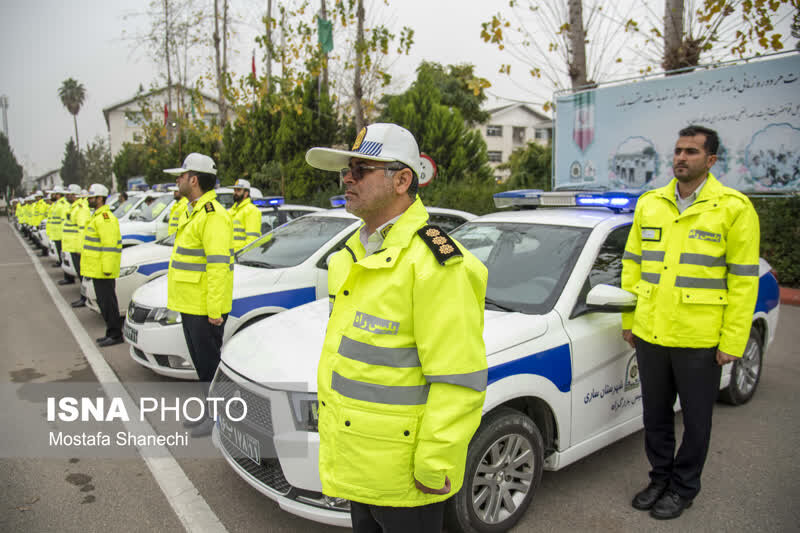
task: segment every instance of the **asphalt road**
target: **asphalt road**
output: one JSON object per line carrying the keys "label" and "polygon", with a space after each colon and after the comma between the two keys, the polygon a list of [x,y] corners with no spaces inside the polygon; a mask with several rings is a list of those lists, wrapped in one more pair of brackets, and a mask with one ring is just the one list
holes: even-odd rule
{"label": "asphalt road", "polygon": [[[58,429],[58,422],[45,422],[47,393],[52,387],[87,386],[98,382],[79,343],[50,297],[32,261],[38,261],[53,282],[61,278],[61,270],[50,266],[51,258],[32,260],[4,218],[0,223],[0,403],[0,531],[45,532],[143,531],[184,531],[185,523],[170,504],[153,472],[135,450],[115,457],[76,448],[73,453],[43,453],[31,443],[40,438],[34,425]],[[532,506],[514,531],[800,531],[800,466],[795,459],[800,436],[800,335],[800,307],[783,306],[776,340],[766,357],[759,389],[750,404],[734,408],[717,403],[711,447],[703,478],[703,490],[692,507],[676,520],[661,523],[629,506],[632,495],[647,483],[647,463],[640,431],[560,471],[545,473]],[[178,464],[198,496],[218,518],[217,527],[195,528],[199,530],[316,532],[337,530],[290,515],[244,483],[210,447],[208,454],[195,458],[175,454]],[[125,344],[103,349],[99,352],[123,384],[173,383],[132,362]],[[85,308],[70,312],[92,340],[104,334],[102,317]],[[78,298],[78,284],[56,288],[67,302]],[[137,390],[129,386],[130,394],[136,398]]]}

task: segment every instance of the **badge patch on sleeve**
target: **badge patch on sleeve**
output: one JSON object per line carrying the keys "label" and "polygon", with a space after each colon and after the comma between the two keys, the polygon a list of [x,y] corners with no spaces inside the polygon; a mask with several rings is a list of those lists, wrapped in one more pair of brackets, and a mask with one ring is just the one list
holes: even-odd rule
{"label": "badge patch on sleeve", "polygon": [[103,214],[103,218],[107,220],[108,218],[109,220],[109,213],[105,212]]}
{"label": "badge patch on sleeve", "polygon": [[661,239],[661,227],[641,227],[641,240],[646,241],[659,242]]}
{"label": "badge patch on sleeve", "polygon": [[209,213],[216,211],[212,203],[211,202],[207,202],[204,207],[206,212]]}

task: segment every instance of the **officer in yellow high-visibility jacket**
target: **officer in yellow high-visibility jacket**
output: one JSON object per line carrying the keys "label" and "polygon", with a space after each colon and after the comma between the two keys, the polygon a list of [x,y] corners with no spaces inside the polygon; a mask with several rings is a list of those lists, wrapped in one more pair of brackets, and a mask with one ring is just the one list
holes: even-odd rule
{"label": "officer in yellow high-visibility jacket", "polygon": [[172,186],[168,189],[173,193],[175,201],[172,205],[169,218],[168,235],[176,234],[179,224],[180,218],[186,211],[188,201],[185,197],[181,195],[177,186]]}
{"label": "officer in yellow high-visibility jacket", "polygon": [[[83,246],[83,238],[86,226],[91,214],[86,197],[77,184],[70,184],[66,199],[71,202],[70,209],[67,213],[65,218],[62,236],[62,241],[63,251],[70,254],[70,258],[74,269],[79,279],[82,277],[81,270],[81,254]],[[86,299],[82,294],[78,300],[71,302],[72,307],[84,307]]]}
{"label": "officer in yellow high-visibility jacket", "polygon": [[[62,262],[61,254],[62,250],[62,233],[64,220],[70,205],[64,195],[66,191],[60,186],[56,186],[51,193],[51,198],[53,201],[48,212],[46,230],[47,238],[53,242],[57,252],[57,259],[51,266],[60,267]],[[70,280],[66,275],[63,279],[58,282],[59,285],[64,285],[74,283],[74,279]]]}
{"label": "officer in yellow high-visibility jacket", "polygon": [[[214,188],[216,180],[216,165],[211,157],[193,152],[185,158],[182,167],[164,170],[167,174],[177,175],[176,182],[181,194],[190,201],[186,213],[180,219],[168,271],[168,309],[181,313],[181,321],[188,348],[199,379],[206,393],[218,366],[225,322],[232,307],[233,275],[233,229],[230,215],[216,199]],[[192,428],[192,436],[208,435],[211,431],[215,422],[209,418],[203,418],[194,423],[187,420],[184,425]]]}
{"label": "officer in yellow high-visibility jacket", "polygon": [[[709,171],[716,161],[719,138],[715,131],[699,126],[690,126],[680,131],[673,158],[674,179],[666,186],[642,195],[637,205],[623,260],[622,287],[638,295],[635,312],[623,314],[623,336],[636,350],[642,393],[646,452],[651,465],[650,484],[634,498],[632,505],[640,510],[650,509],[651,516],[661,519],[676,518],[690,505],[700,489],[700,479],[709,446],[713,407],[718,395],[722,365],[740,359],[748,341],[758,288],[759,272],[759,220],[747,196],[721,184]],[[683,412],[684,431],[683,440],[676,456],[673,406],[678,392]]]}
{"label": "officer in yellow high-visibility jacket", "polygon": [[119,277],[122,243],[119,222],[105,202],[109,192],[103,184],[92,184],[89,189],[88,204],[95,210],[86,226],[81,262],[81,274],[92,279],[97,299],[97,303],[106,324],[105,336],[96,340],[99,346],[110,346],[123,342],[121,329],[122,325],[115,288],[115,280]]}
{"label": "officer in yellow high-visibility jacket", "polygon": [[260,211],[253,203],[250,197],[250,185],[249,181],[243,179],[239,179],[233,184],[234,194],[234,205],[228,210],[233,220],[234,242],[234,250],[238,251],[257,239],[261,234],[261,222],[262,216]]}
{"label": "officer in yellow high-visibility jacket", "polygon": [[487,359],[482,336],[487,270],[481,262],[439,228],[428,224],[429,214],[416,194],[420,170],[420,154],[413,134],[394,124],[371,124],[360,132],[351,151],[313,147],[305,156],[309,165],[326,170],[341,169],[347,210],[363,219],[364,224],[330,260],[328,281],[331,310],[318,370],[319,428],[320,444],[319,463],[323,494],[351,500],[351,515],[354,531],[441,531],[445,500],[456,494],[463,485],[468,443],[479,425],[487,381]]}

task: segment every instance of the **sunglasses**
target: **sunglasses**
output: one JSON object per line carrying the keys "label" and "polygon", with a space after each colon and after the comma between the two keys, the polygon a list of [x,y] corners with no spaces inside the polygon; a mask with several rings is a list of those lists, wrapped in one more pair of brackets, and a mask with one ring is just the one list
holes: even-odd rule
{"label": "sunglasses", "polygon": [[404,166],[388,166],[384,167],[365,165],[358,165],[351,167],[345,167],[340,170],[340,176],[343,180],[348,174],[351,174],[354,180],[359,181],[363,178],[365,172],[374,170],[397,171],[408,167]]}

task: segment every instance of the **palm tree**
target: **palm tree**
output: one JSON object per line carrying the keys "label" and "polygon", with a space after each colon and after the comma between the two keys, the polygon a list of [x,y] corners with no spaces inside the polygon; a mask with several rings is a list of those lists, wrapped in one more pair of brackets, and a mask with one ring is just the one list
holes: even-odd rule
{"label": "palm tree", "polygon": [[71,78],[67,78],[62,84],[58,91],[58,93],[62,103],[73,116],[75,131],[75,136],[76,146],[79,150],[77,123],[76,116],[85,100],[86,92],[82,84]]}

